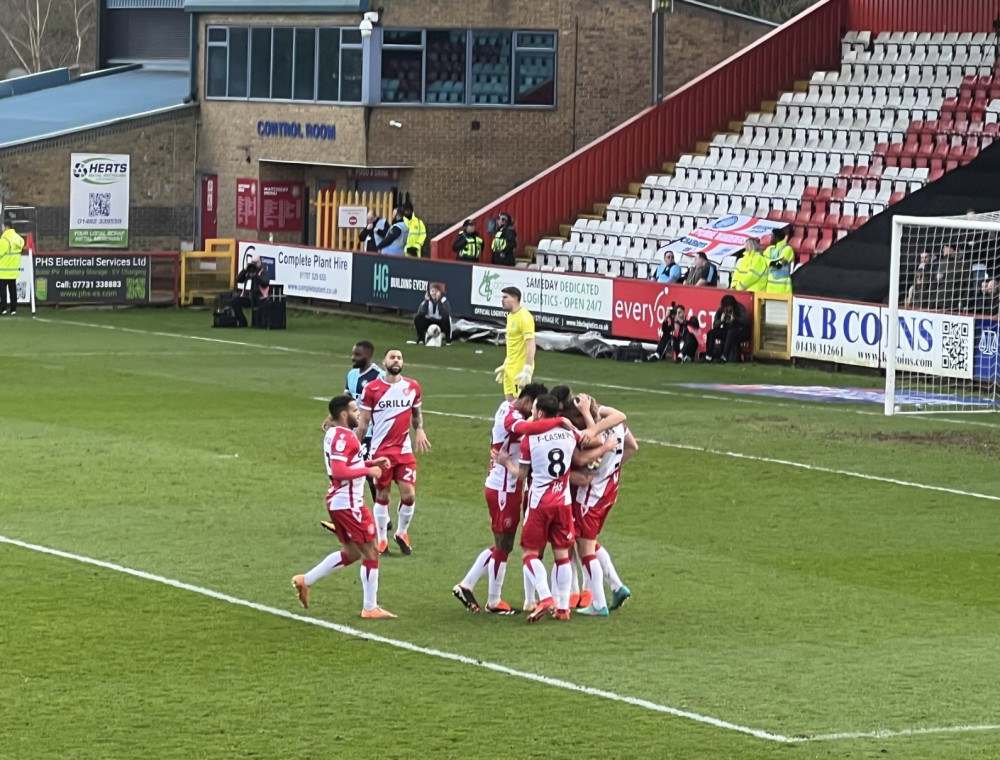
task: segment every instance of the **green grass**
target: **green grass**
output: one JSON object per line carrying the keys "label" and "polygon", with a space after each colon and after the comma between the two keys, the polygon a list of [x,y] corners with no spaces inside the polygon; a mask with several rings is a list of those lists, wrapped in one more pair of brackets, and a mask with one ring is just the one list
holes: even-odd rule
{"label": "green grass", "polygon": [[[1000,428],[929,419],[883,418],[874,407],[813,404],[707,393],[679,386],[684,382],[878,385],[878,380],[772,366],[635,365],[542,352],[537,363],[540,380],[570,383],[627,412],[642,448],[624,472],[621,497],[602,538],[635,598],[610,618],[525,626],[522,619],[467,615],[449,592],[490,537],[482,493],[490,418],[501,397],[491,378],[502,348],[458,343],[440,350],[403,345],[407,369],[422,385],[432,450],[421,458],[413,557],[383,560],[380,600],[399,621],[361,621],[358,576],[353,567],[316,584],[306,616],[786,736],[1000,724],[1000,591],[996,501],[967,494],[1000,495],[996,464]],[[75,561],[0,543],[0,758],[86,758],[569,757],[798,758],[993,758],[1000,754],[1000,730],[778,744],[717,727],[351,636]],[[204,312],[74,310],[0,322],[5,452],[0,503],[0,535],[134,568],[291,612],[299,612],[288,581],[334,548],[321,526],[325,486],[320,451],[323,398],[341,392],[352,343],[367,337],[382,351],[410,338],[405,326],[348,316],[292,314],[287,332],[212,331]],[[770,458],[966,492],[951,493],[762,461]],[[504,596],[519,607],[522,581],[514,554]]]}

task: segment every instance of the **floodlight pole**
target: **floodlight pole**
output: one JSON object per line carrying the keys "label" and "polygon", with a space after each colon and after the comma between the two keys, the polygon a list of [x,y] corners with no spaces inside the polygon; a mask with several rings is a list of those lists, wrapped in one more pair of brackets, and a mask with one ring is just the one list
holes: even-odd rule
{"label": "floodlight pole", "polygon": [[652,22],[652,40],[651,51],[652,55],[651,94],[652,105],[658,105],[664,98],[664,69],[665,47],[665,14],[672,11],[672,0],[651,0]]}

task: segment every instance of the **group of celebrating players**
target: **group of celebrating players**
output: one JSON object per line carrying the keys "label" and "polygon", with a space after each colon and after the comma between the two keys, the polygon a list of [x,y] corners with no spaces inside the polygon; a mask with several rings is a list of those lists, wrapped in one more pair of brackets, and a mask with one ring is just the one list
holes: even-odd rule
{"label": "group of celebrating players", "polygon": [[[504,385],[505,398],[494,415],[490,464],[484,488],[495,541],[481,552],[453,593],[470,611],[509,615],[520,612],[501,599],[508,558],[514,546],[518,524],[522,524],[521,536],[526,620],[533,623],[548,616],[568,621],[572,609],[585,616],[606,616],[629,598],[631,593],[618,576],[608,551],[598,543],[599,533],[617,498],[621,467],[639,448],[627,427],[625,415],[563,385],[550,388],[532,381],[535,351],[533,316],[520,304],[521,292],[512,286],[503,290],[503,305],[507,313],[507,358],[497,370],[497,381]],[[396,482],[400,497],[394,541],[406,556],[412,551],[408,530],[415,510],[416,459],[413,454],[431,448],[423,427],[420,385],[402,375],[403,357],[397,348],[386,352],[383,370],[373,363],[374,346],[364,341],[355,345],[345,394],[332,398],[325,423],[324,454],[330,484],[327,495],[328,519],[320,524],[336,534],[342,546],[306,573],[292,578],[301,605],[308,608],[309,588],[320,579],[362,558],[363,618],[396,618],[377,604],[379,556],[388,553],[390,484]],[[488,598],[484,609],[475,598],[474,588],[483,575],[488,575]],[[554,560],[550,583],[541,558],[550,543]],[[363,504],[366,477],[375,500],[374,515]],[[581,591],[577,562],[583,567],[583,587]],[[604,583],[611,585],[612,599],[607,599]]]}

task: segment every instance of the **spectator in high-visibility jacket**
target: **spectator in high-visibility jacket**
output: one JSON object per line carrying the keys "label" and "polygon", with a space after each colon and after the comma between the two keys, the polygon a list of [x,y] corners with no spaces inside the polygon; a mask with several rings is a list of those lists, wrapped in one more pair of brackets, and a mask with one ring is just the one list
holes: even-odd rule
{"label": "spectator in high-visibility jacket", "polygon": [[21,263],[21,253],[24,247],[25,241],[14,229],[12,219],[8,217],[3,222],[3,232],[0,236],[0,315],[15,314],[17,307],[17,279]]}
{"label": "spectator in high-visibility jacket", "polygon": [[772,244],[763,252],[768,261],[768,275],[766,292],[792,294],[791,269],[795,254],[793,250],[787,242],[790,227],[785,228],[775,230],[772,234]]}
{"label": "spectator in high-visibility jacket", "polygon": [[731,286],[734,290],[757,292],[764,291],[767,285],[768,277],[768,262],[761,251],[759,238],[748,238],[745,242],[745,252],[738,262],[732,278]]}
{"label": "spectator in high-visibility jacket", "polygon": [[406,255],[414,257],[422,257],[427,234],[426,227],[423,221],[414,214],[412,203],[407,202],[402,206],[404,219],[408,228],[408,236],[406,242]]}

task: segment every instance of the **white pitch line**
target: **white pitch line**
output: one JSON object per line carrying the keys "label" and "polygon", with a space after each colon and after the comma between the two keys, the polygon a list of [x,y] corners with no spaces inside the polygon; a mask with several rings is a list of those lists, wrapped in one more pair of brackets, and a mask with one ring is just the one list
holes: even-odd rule
{"label": "white pitch line", "polygon": [[[54,324],[63,324],[139,334],[201,341],[259,349],[280,351],[309,355],[324,356],[328,353],[286,347],[258,344],[232,340],[158,331],[152,331],[72,320],[52,319],[34,316],[35,321]],[[765,405],[769,407],[796,407],[800,406],[773,398],[750,398],[732,394],[720,395],[651,388],[643,388],[604,383],[588,383],[594,387],[638,393],[696,398],[754,405]],[[952,424],[971,425],[1000,429],[1000,425],[976,421],[960,420],[922,415],[913,415],[924,419]],[[411,367],[466,373],[471,372],[486,372],[465,368],[413,363]],[[846,407],[847,412],[868,416],[883,416],[882,412]],[[845,411],[840,405],[824,404],[814,404],[813,408],[832,411]],[[557,380],[539,375],[537,379]]]}
{"label": "white pitch line", "polygon": [[837,741],[842,740],[877,739],[938,734],[949,734],[973,732],[995,731],[1000,730],[1000,725],[986,724],[979,725],[965,725],[945,727],[935,727],[894,730],[879,730],[868,732],[851,732],[820,734],[810,736],[803,739],[809,741]]}
{"label": "white pitch line", "polygon": [[774,742],[785,743],[796,743],[804,740],[732,723],[712,717],[659,704],[645,699],[637,698],[513,668],[504,665],[418,645],[320,619],[309,617],[162,576],[100,560],[18,540],[0,535],[0,543],[95,566],[165,585],[261,612],[327,629],[345,635],[358,638],[412,652],[489,670],[549,686],[634,706]]}
{"label": "white pitch line", "polygon": [[[774,458],[715,449],[700,446],[648,439],[637,438],[638,442],[681,450],[755,461],[786,466],[813,471],[926,490],[993,501],[1000,501],[1000,496],[919,483],[886,477]],[[424,414],[490,421],[489,417],[435,411],[424,409]]]}

